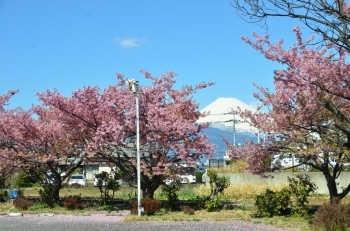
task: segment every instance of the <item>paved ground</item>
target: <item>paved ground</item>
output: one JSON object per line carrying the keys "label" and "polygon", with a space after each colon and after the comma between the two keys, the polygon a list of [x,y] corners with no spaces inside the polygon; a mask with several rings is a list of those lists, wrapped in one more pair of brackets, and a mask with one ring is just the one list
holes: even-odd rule
{"label": "paved ground", "polygon": [[[113,215],[114,216],[107,216],[104,214],[89,214],[85,216],[69,215],[58,215],[50,216],[50,213],[45,216],[33,215],[15,216],[11,217],[6,215],[0,216],[0,231],[48,231],[63,231],[72,230],[76,231],[111,230],[122,230],[157,231],[195,231],[213,231],[227,230],[244,231],[278,231],[287,230],[267,226],[260,224],[255,224],[247,222],[239,221],[211,222],[213,221],[203,222],[140,222],[122,222],[127,212]],[[288,229],[296,231],[299,229]]]}

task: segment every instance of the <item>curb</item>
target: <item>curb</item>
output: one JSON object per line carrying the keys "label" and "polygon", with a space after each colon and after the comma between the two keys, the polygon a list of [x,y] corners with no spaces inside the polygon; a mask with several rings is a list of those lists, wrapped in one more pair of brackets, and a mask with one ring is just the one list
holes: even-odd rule
{"label": "curb", "polygon": [[7,216],[15,217],[18,216],[23,216],[23,213],[8,213]]}
{"label": "curb", "polygon": [[42,216],[54,217],[53,216],[55,215],[52,213],[44,213],[37,215],[41,217]]}
{"label": "curb", "polygon": [[85,212],[87,213],[79,213],[75,215],[79,216],[91,216],[91,213]]}

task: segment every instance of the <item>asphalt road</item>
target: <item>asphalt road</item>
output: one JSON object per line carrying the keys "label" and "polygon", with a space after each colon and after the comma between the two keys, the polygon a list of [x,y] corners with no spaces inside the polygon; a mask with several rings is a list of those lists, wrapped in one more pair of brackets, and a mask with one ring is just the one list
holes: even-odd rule
{"label": "asphalt road", "polygon": [[286,229],[280,229],[259,224],[255,224],[247,222],[239,221],[211,222],[196,221],[188,222],[123,222],[123,216],[107,216],[103,214],[94,214],[87,216],[65,215],[56,215],[51,217],[47,216],[27,215],[14,217],[4,216],[0,216],[0,231],[72,231],[87,231],[102,230],[106,231],[111,230],[118,230],[122,231],[127,230],[150,231],[203,231],[214,231],[226,230],[245,231],[277,231],[288,230]]}

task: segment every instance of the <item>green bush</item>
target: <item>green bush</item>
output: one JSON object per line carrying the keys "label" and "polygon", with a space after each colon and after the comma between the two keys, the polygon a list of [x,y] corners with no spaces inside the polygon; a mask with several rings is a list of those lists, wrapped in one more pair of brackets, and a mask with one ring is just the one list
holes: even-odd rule
{"label": "green bush", "polygon": [[189,199],[194,203],[194,209],[198,210],[203,209],[207,208],[206,207],[206,202],[210,200],[210,196],[197,196],[193,199]]}
{"label": "green bush", "polygon": [[275,192],[269,189],[266,189],[265,193],[256,196],[255,206],[257,207],[257,211],[255,215],[255,216],[260,217],[272,217],[278,215],[282,215],[286,214],[290,212],[291,204],[291,192],[286,188],[285,188],[280,191],[276,192]]}
{"label": "green bush", "polygon": [[305,175],[298,175],[294,178],[288,177],[289,184],[288,187],[282,189],[281,191],[275,192],[271,190],[267,189],[265,193],[261,194],[256,197],[255,205],[257,206],[257,212],[255,215],[259,217],[270,217],[278,215],[282,215],[291,214],[300,216],[304,216],[308,214],[309,207],[308,204],[308,197],[311,193],[315,193],[317,188],[315,184],[311,182],[309,176]]}
{"label": "green bush", "polygon": [[178,201],[179,201],[177,193],[180,189],[180,182],[175,180],[169,184],[167,185],[168,184],[163,185],[162,190],[162,194],[164,194],[167,199],[166,209],[173,210],[178,210]]}
{"label": "green bush", "polygon": [[208,212],[213,212],[222,210],[222,209],[224,206],[222,202],[218,199],[217,198],[213,198],[207,201],[206,202],[205,206]]}
{"label": "green bush", "polygon": [[43,188],[39,190],[39,197],[41,202],[47,204],[49,207],[53,207],[54,205],[54,185],[50,184],[46,184],[48,185],[43,185]]}
{"label": "green bush", "polygon": [[339,203],[325,203],[324,205],[319,208],[314,217],[311,221],[311,228],[316,229],[314,230],[335,231],[343,231],[347,230],[350,226],[350,206],[348,205],[343,205]]}
{"label": "green bush", "polygon": [[[146,215],[152,215],[160,211],[162,203],[158,200],[150,198],[146,197],[148,198],[143,198],[141,201],[141,207],[145,208],[143,214]],[[132,204],[132,214],[138,214],[138,204],[137,200],[134,200]]]}
{"label": "green bush", "polygon": [[35,183],[26,172],[22,172],[20,173],[16,176],[14,177],[13,181],[14,183],[14,187],[32,187],[32,184]]}
{"label": "green bush", "polygon": [[309,210],[308,199],[309,195],[316,192],[317,187],[314,183],[310,181],[310,177],[306,175],[296,175],[296,178],[292,178],[288,177],[289,186],[288,186],[290,191],[291,191],[294,201],[292,208],[292,213],[295,215],[303,216],[307,214]]}
{"label": "green bush", "polygon": [[0,176],[0,189],[4,189],[6,185],[6,180],[4,176]]}
{"label": "green bush", "polygon": [[9,194],[8,196],[8,191],[4,190],[1,190],[0,188],[0,202],[5,202],[8,198]]}
{"label": "green bush", "polygon": [[211,189],[211,197],[217,199],[219,194],[220,193],[221,193],[227,188],[230,186],[230,179],[227,177],[222,176],[222,177],[217,176],[217,173],[212,171],[208,171],[208,176],[210,180],[209,182]]}
{"label": "green bush", "polygon": [[121,178],[120,177],[119,173],[115,172],[113,173],[115,174],[108,174],[108,173],[104,171],[99,174],[99,176],[100,178],[97,185],[99,189],[102,202],[103,205],[107,205],[110,204],[112,199],[114,198],[115,192],[119,190],[121,186],[120,185],[117,181]]}
{"label": "green bush", "polygon": [[39,202],[41,203],[35,203],[27,209],[32,210],[41,210],[46,208],[50,208],[49,207],[47,204],[43,203]]}
{"label": "green bush", "polygon": [[0,177],[0,202],[5,202],[7,200],[8,196],[8,191],[5,190],[6,182],[6,181],[5,177],[1,176]]}
{"label": "green bush", "polygon": [[197,171],[195,172],[196,178],[196,183],[202,183],[202,180],[203,172]]}
{"label": "green bush", "polygon": [[32,184],[32,187],[37,188],[41,187],[41,184],[38,182],[34,182],[36,183]]}

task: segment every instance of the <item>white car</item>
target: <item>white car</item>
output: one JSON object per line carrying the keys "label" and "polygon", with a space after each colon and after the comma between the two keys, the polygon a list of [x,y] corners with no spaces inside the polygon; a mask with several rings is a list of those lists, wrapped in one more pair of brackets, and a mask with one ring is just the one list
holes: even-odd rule
{"label": "white car", "polygon": [[196,182],[196,176],[188,174],[189,175],[175,175],[174,177],[170,177],[168,178],[164,181],[166,185],[170,185],[174,180],[178,181],[181,184],[195,184]]}
{"label": "white car", "polygon": [[84,187],[88,186],[87,180],[83,174],[75,174],[71,176],[69,181],[68,184],[70,187],[73,184],[79,184]]}
{"label": "white car", "polygon": [[103,187],[104,186],[106,185],[106,181],[104,180],[102,180],[102,175],[100,174],[95,174],[94,177],[94,183],[93,183],[95,188],[96,187],[99,185],[99,181],[103,181],[101,182]]}

